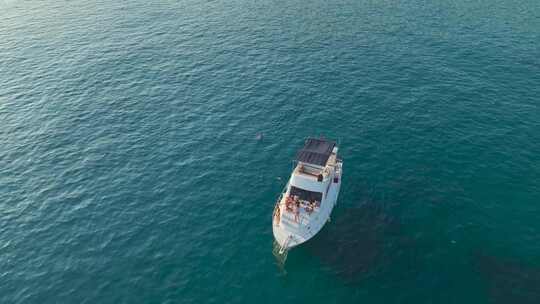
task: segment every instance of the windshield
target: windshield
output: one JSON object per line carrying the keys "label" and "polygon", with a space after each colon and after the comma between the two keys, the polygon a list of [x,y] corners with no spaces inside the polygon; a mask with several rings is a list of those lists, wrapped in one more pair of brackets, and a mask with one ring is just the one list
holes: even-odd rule
{"label": "windshield", "polygon": [[322,199],[322,193],[320,192],[315,192],[302,189],[292,186],[291,185],[290,192],[290,196],[298,196],[300,200],[312,202],[319,201],[319,203]]}

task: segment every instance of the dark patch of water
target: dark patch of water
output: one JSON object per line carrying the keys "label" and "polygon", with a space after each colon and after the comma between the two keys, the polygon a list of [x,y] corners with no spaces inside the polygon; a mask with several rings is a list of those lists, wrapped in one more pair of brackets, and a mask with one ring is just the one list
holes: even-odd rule
{"label": "dark patch of water", "polygon": [[486,282],[491,303],[516,303],[525,304],[540,303],[540,268],[525,263],[516,259],[506,258],[488,254],[481,251],[477,251],[473,253],[473,261],[474,265]]}
{"label": "dark patch of water", "polygon": [[343,214],[337,216],[312,240],[305,245],[306,249],[311,253],[316,256],[336,274],[347,282],[355,282],[377,272],[384,271],[391,262],[393,257],[392,253],[396,246],[403,247],[412,245],[412,240],[400,233],[400,224],[399,219],[386,213],[382,207],[375,203],[366,203],[358,207],[346,209]]}

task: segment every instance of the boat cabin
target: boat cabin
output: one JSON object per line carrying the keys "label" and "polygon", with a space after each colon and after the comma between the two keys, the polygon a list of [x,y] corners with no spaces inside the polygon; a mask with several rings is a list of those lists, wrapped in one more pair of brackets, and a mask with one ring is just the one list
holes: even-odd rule
{"label": "boat cabin", "polygon": [[334,172],[334,168],[336,161],[337,148],[335,142],[323,139],[309,138],[305,142],[304,146],[298,153],[296,158],[297,164],[290,181],[290,188],[288,193],[290,197],[296,197],[301,201],[308,203],[313,201],[318,206],[328,191]]}

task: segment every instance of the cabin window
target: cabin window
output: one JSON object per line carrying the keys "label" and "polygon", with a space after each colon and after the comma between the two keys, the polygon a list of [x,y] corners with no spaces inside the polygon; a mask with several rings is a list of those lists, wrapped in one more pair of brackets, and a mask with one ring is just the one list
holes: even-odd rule
{"label": "cabin window", "polygon": [[322,198],[322,194],[321,192],[317,192],[311,191],[306,190],[292,186],[291,185],[290,194],[292,196],[298,196],[300,200],[312,202],[318,201],[321,202]]}

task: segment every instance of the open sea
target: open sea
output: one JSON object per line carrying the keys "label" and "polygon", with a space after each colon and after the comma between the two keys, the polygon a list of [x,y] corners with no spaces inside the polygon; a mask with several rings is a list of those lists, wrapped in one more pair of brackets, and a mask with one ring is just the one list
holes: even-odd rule
{"label": "open sea", "polygon": [[[0,303],[358,303],[540,304],[540,0],[203,0],[94,0],[0,0]],[[291,173],[293,158],[307,136],[322,136],[339,141],[344,164],[343,185],[331,221],[313,240],[289,252],[286,262],[274,257],[271,217],[276,199]]]}

